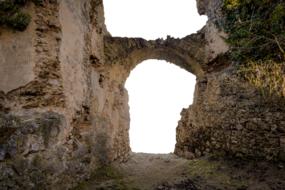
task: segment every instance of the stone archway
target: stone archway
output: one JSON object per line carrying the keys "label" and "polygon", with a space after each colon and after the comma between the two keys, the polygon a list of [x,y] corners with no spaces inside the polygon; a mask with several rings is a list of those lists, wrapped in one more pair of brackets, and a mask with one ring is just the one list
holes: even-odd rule
{"label": "stone archway", "polygon": [[[96,120],[93,125],[98,131],[102,130],[100,138],[103,138],[104,146],[96,141],[97,147],[103,147],[105,155],[99,155],[111,161],[117,159],[124,158],[130,150],[128,135],[129,118],[127,101],[128,97],[124,85],[125,81],[134,67],[144,60],[151,59],[159,59],[169,61],[183,68],[197,76],[197,88],[194,101],[195,106],[183,111],[182,119],[180,123],[178,136],[179,142],[176,148],[176,153],[185,157],[193,157],[193,153],[197,156],[203,155],[203,152],[219,149],[227,151],[234,155],[240,153],[240,145],[248,145],[249,138],[243,143],[236,145],[234,138],[243,138],[243,133],[231,133],[234,129],[229,127],[236,126],[236,121],[242,119],[248,121],[249,116],[245,114],[238,117],[237,114],[241,109],[250,110],[247,101],[252,99],[255,105],[260,105],[256,96],[257,93],[252,93],[252,87],[244,85],[242,81],[232,72],[227,70],[230,61],[222,54],[228,51],[229,47],[224,41],[226,34],[217,28],[216,23],[222,21],[221,6],[221,0],[214,1],[198,0],[198,9],[201,14],[207,14],[209,18],[207,25],[199,32],[181,39],[176,39],[169,37],[165,40],[160,39],[156,40],[148,41],[141,38],[127,38],[113,37],[108,34],[104,25],[104,19],[102,11],[102,2],[97,4],[101,11],[96,11],[100,19],[97,19],[94,41],[98,41],[97,46],[91,43],[93,50],[90,54],[93,75],[91,77],[99,87],[92,89],[95,101],[91,104],[97,109],[90,109]],[[251,156],[255,150],[259,150],[261,146],[262,156],[267,155],[267,150],[263,150],[262,145],[253,145],[243,154]],[[274,138],[272,147],[278,147],[283,146],[283,138],[278,134]],[[244,103],[241,107],[232,107],[232,104],[240,101],[239,97],[240,93],[242,95]],[[220,113],[224,113],[223,118],[237,118],[232,120],[226,119],[217,120],[217,118],[221,118]],[[215,135],[220,142],[211,142],[211,137]],[[254,120],[256,114],[262,113],[262,111],[257,111],[250,116]],[[279,152],[272,150],[274,157],[278,157]],[[234,136],[227,135],[225,131],[227,131]],[[216,127],[215,133],[213,134],[213,127]],[[211,71],[221,71],[216,73]],[[192,126],[196,126],[193,130]],[[242,90],[243,94],[239,92]],[[229,128],[222,128],[225,126]],[[103,99],[102,103],[99,102]]]}
{"label": "stone archway", "polygon": [[[95,121],[96,133],[100,139],[104,136],[103,144],[99,143],[97,147],[104,147],[103,156],[101,152],[97,154],[109,160],[123,159],[127,157],[130,151],[129,134],[129,129],[130,121],[128,101],[128,93],[124,87],[125,83],[131,72],[136,66],[145,60],[151,59],[164,60],[172,63],[195,75],[198,79],[202,79],[207,71],[208,67],[204,49],[207,44],[206,42],[204,33],[200,32],[181,39],[176,39],[169,37],[165,40],[160,39],[148,41],[141,38],[127,38],[113,37],[106,35],[104,38],[104,63],[99,63],[95,58],[93,62],[91,58],[92,65],[100,72],[93,76],[95,81],[99,81],[98,88],[94,88],[94,94],[101,94],[100,91],[109,97],[107,105],[97,106],[96,110],[94,110],[94,115],[105,115],[103,118],[104,122],[102,122],[102,118]],[[97,107],[109,107],[104,110],[98,111]],[[101,90],[107,87],[110,90]],[[98,97],[94,97],[94,99],[100,99],[99,95]],[[100,104],[100,102],[96,102],[95,104]]]}
{"label": "stone archway", "polygon": [[109,64],[119,64],[124,65],[125,69],[128,68],[129,72],[138,64],[145,60],[152,59],[165,60],[185,69],[198,77],[202,77],[204,75],[205,63],[206,56],[204,50],[206,43],[203,33],[192,34],[181,39],[176,39],[169,37],[165,40],[160,39],[147,41],[141,38],[126,38],[112,37],[106,36],[104,39],[105,58],[105,62]]}
{"label": "stone archway", "polygon": [[[198,157],[210,152],[227,154],[238,157],[273,160],[285,160],[285,120],[284,97],[264,98],[257,88],[238,76],[236,67],[228,67],[233,62],[222,55],[229,50],[223,39],[226,35],[222,32],[224,19],[221,10],[222,0],[197,0],[199,12],[208,15],[209,20],[206,26],[198,33],[179,39],[169,37],[165,40],[148,41],[138,38],[121,38],[111,37],[105,28],[103,6],[102,0],[94,0],[74,1],[63,0],[59,1],[42,1],[40,6],[27,5],[27,11],[32,17],[31,23],[25,32],[13,32],[6,28],[1,28],[0,68],[6,68],[1,79],[7,78],[9,85],[2,79],[0,83],[0,124],[2,133],[0,152],[1,169],[0,178],[0,188],[29,189],[37,187],[51,189],[70,189],[80,180],[87,179],[90,172],[101,164],[97,159],[104,163],[126,158],[130,151],[128,135],[129,120],[128,97],[123,85],[131,70],[143,60],[154,58],[170,61],[196,75],[198,79],[196,86],[194,105],[182,112],[182,118],[179,124],[176,154],[189,158]],[[13,68],[18,68],[18,64],[22,65],[15,76]],[[20,44],[16,39],[25,39]],[[219,31],[216,24],[221,27]]]}

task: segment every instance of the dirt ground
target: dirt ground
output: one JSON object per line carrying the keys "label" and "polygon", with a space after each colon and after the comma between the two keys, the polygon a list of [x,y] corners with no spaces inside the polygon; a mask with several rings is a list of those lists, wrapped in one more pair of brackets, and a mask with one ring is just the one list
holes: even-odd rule
{"label": "dirt ground", "polygon": [[178,157],[173,154],[154,154],[132,153],[128,161],[123,163],[115,163],[111,166],[98,169],[91,178],[90,180],[79,185],[76,189],[80,189],[91,190],[95,189],[102,190],[157,190],[285,190],[285,163],[273,163],[252,161],[230,160],[226,160],[215,157],[208,157],[192,160],[188,160]]}

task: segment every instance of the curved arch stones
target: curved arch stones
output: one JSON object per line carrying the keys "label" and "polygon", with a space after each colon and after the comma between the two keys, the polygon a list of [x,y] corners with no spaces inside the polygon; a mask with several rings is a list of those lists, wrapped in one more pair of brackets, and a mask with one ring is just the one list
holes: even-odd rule
{"label": "curved arch stones", "polygon": [[204,76],[206,66],[205,61],[205,51],[206,41],[204,37],[204,34],[200,32],[200,33],[190,35],[185,37],[181,39],[176,39],[168,36],[165,40],[161,39],[153,40],[148,41],[141,38],[125,38],[105,36],[104,38],[105,58],[105,63],[112,64],[124,64],[132,69],[138,64],[145,60],[149,59],[153,59],[164,60],[171,62],[181,67],[199,77]]}

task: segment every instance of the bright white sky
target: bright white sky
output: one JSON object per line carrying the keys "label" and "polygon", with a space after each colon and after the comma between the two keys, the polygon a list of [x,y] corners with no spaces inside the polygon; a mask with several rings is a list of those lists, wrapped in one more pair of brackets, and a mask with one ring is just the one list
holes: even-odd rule
{"label": "bright white sky", "polygon": [[[176,136],[175,132],[182,108],[187,107],[192,103],[195,81],[195,76],[176,66],[164,61],[152,60],[148,60],[137,66],[132,72],[126,83],[126,87],[129,92],[129,101],[131,118],[130,135],[130,140],[132,151],[136,152],[155,153],[166,153],[173,152],[176,140]],[[199,30],[205,25],[207,18],[198,15],[195,0],[104,0],[106,25],[108,30],[113,36],[128,37],[141,37],[149,40],[150,39],[164,38],[168,35],[179,38],[184,37]]]}

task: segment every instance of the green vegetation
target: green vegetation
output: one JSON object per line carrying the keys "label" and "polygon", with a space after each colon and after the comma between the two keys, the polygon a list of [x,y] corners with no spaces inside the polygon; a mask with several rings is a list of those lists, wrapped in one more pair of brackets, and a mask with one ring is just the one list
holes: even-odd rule
{"label": "green vegetation", "polygon": [[239,74],[247,80],[251,84],[260,90],[260,91],[264,97],[269,97],[274,95],[280,97],[285,97],[285,66],[284,64],[275,62],[271,60],[267,60],[265,61],[251,61],[244,65],[241,65],[239,69]]}
{"label": "green vegetation", "polygon": [[285,2],[282,0],[224,0],[223,11],[226,17],[224,26],[225,30],[229,35],[227,41],[231,46],[231,57],[234,61],[241,62],[264,60],[272,60],[276,62],[281,62],[285,60]]}
{"label": "green vegetation", "polygon": [[192,160],[189,162],[189,172],[190,176],[194,179],[198,177],[198,178],[202,176],[205,181],[205,183],[214,185],[215,187],[219,187],[222,189],[228,189],[228,187],[230,187],[236,189],[245,189],[243,188],[247,186],[247,181],[243,179],[237,179],[233,178],[227,165],[224,163],[220,161],[211,161],[205,158],[204,159],[200,159]]}
{"label": "green vegetation", "polygon": [[223,11],[226,17],[224,27],[225,31],[229,34],[227,41],[231,47],[230,56],[232,60],[239,64],[239,75],[248,81],[254,86],[261,91],[262,95],[266,97],[276,95],[280,97],[285,97],[285,80],[283,76],[285,75],[285,24],[285,2],[282,0],[224,0]]}
{"label": "green vegetation", "polygon": [[123,179],[124,178],[120,172],[115,169],[111,166],[103,166],[94,171],[91,175],[90,182],[88,181],[80,183],[78,186],[73,189],[74,190],[78,190],[91,189],[89,188],[96,189],[103,189],[105,188],[117,190],[134,190],[136,189],[127,186]]}
{"label": "green vegetation", "polygon": [[[23,12],[22,7],[29,1],[27,0],[5,0],[0,2],[0,27],[3,26],[5,26],[14,29],[14,30],[23,31],[26,29],[29,24],[31,20],[31,16],[27,13]],[[35,3],[35,5],[42,5],[43,0],[29,0]]]}

